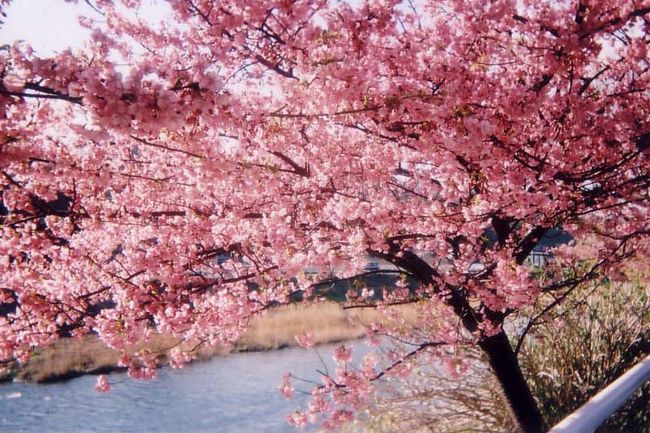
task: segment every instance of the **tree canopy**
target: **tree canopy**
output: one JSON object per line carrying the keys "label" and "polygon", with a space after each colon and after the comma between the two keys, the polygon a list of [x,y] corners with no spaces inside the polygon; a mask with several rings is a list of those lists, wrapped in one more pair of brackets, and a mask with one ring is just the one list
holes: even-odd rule
{"label": "tree canopy", "polygon": [[[63,336],[96,332],[109,346],[120,349],[156,330],[205,344],[233,341],[251,318],[280,303],[317,301],[314,281],[302,272],[309,267],[333,267],[339,279],[384,271],[363,269],[368,257],[389,261],[395,273],[418,282],[417,288],[394,291],[380,299],[360,292],[352,304],[419,303],[423,324],[437,321],[437,332],[413,337],[418,355],[433,350],[436,343],[471,339],[484,349],[509,397],[528,392],[518,373],[497,370],[516,360],[501,326],[507,317],[532,304],[542,293],[555,293],[558,299],[581,282],[604,275],[616,276],[627,262],[648,259],[650,160],[648,22],[650,3],[630,0],[546,1],[537,0],[339,1],[311,0],[246,1],[238,0],[170,0],[159,2],[167,17],[157,22],[139,14],[140,0],[93,0],[94,14],[79,19],[92,35],[84,48],[42,57],[24,41],[1,47],[0,182],[0,359],[25,358],[31,349]],[[307,418],[334,407],[330,423],[342,422],[370,390],[379,370],[369,366],[374,373],[342,376],[316,390]],[[558,275],[543,283],[531,277],[526,259],[547,235],[561,230],[573,240],[552,249]],[[528,405],[510,399],[521,425],[535,432],[542,428],[531,397]],[[133,375],[148,376],[152,362],[125,359]],[[188,355],[178,350],[177,362]]]}

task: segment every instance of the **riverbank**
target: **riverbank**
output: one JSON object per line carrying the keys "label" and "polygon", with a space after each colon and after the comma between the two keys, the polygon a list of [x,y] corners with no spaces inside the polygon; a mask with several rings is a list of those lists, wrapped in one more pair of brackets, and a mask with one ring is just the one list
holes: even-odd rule
{"label": "riverbank", "polygon": [[[259,318],[253,320],[248,330],[233,347],[218,346],[211,348],[201,348],[197,353],[197,360],[205,360],[217,355],[225,355],[232,352],[273,350],[297,345],[295,336],[307,332],[311,333],[315,344],[324,344],[356,339],[365,335],[366,329],[364,325],[384,320],[383,315],[373,309],[343,310],[340,305],[331,302],[309,305],[295,305],[280,307]],[[101,374],[122,369],[117,364],[119,353],[105,346],[96,336],[89,335],[81,338],[61,339],[50,346],[35,353],[27,363],[13,366],[2,379],[39,383],[48,383],[61,381],[87,374]],[[160,354],[164,362],[166,352],[172,347],[177,345],[178,341],[167,335],[154,335],[149,341],[137,344],[128,349],[132,353],[142,350]],[[400,308],[407,321],[414,321],[414,315],[409,308]]]}

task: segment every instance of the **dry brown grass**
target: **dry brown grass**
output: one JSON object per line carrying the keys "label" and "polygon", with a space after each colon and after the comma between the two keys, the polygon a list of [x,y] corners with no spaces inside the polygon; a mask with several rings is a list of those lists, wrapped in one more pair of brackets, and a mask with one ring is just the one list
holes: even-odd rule
{"label": "dry brown grass", "polygon": [[[307,332],[312,333],[316,345],[360,338],[365,334],[365,325],[386,320],[382,314],[373,309],[363,309],[343,310],[340,305],[330,302],[309,305],[293,305],[276,308],[265,315],[252,320],[249,329],[234,347],[202,347],[196,355],[198,359],[202,360],[233,351],[253,351],[270,350],[298,345],[294,336]],[[20,381],[41,382],[61,380],[85,374],[108,372],[117,369],[118,353],[104,345],[96,336],[90,335],[80,338],[59,340],[52,345],[37,352],[26,364],[19,367],[16,377]],[[166,335],[154,335],[146,342],[140,343],[129,348],[128,352],[133,353],[143,349],[163,356],[172,347],[177,346],[178,340]],[[400,312],[406,319],[407,323],[415,323],[415,312],[410,307],[401,307]]]}
{"label": "dry brown grass", "polygon": [[[26,364],[19,366],[16,378],[21,381],[36,382],[51,382],[70,378],[85,374],[95,374],[107,372],[118,369],[118,363],[119,353],[109,348],[95,335],[87,335],[80,338],[65,338],[57,341],[51,345],[36,352]],[[132,354],[140,350],[146,349],[155,353],[163,353],[178,342],[174,338],[158,334],[152,336],[149,341],[137,344],[129,348],[128,352]]]}
{"label": "dry brown grass", "polygon": [[265,350],[274,349],[296,345],[295,336],[305,332],[311,332],[317,345],[321,344],[360,338],[365,334],[365,325],[375,322],[384,320],[382,314],[373,309],[344,310],[337,304],[330,302],[310,305],[293,305],[281,307],[270,312],[266,315],[253,320],[249,329],[237,345],[238,350]]}

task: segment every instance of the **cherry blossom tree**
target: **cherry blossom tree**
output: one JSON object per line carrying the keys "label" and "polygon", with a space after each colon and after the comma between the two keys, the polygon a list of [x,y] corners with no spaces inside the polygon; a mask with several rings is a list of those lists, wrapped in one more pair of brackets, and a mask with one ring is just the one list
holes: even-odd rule
{"label": "cherry blossom tree", "polygon": [[[94,15],[79,20],[93,35],[84,48],[42,57],[23,41],[2,47],[0,97],[1,240],[0,249],[0,360],[25,359],[31,350],[57,338],[94,332],[118,351],[156,331],[201,344],[229,343],[239,336],[249,319],[278,304],[318,301],[317,286],[301,272],[309,266],[334,267],[340,279],[387,271],[362,269],[368,256],[391,263],[395,274],[418,282],[418,288],[397,290],[380,299],[360,294],[349,301],[355,305],[417,304],[425,332],[412,334],[416,350],[396,355],[388,368],[367,359],[359,370],[343,368],[314,391],[308,411],[291,416],[297,425],[327,413],[328,426],[344,423],[373,391],[374,382],[384,374],[402,374],[407,361],[436,354],[439,343],[471,342],[482,348],[523,430],[540,432],[546,428],[502,326],[505,320],[550,292],[558,302],[580,282],[618,273],[625,264],[648,257],[650,162],[648,27],[650,3],[640,0],[491,0],[369,0],[348,2],[317,0],[160,0],[169,18],[155,23],[138,13],[140,0],[93,0]],[[552,251],[558,274],[550,281],[533,280],[525,261],[543,238],[560,229],[574,240]],[[155,359],[123,356],[136,378],[154,374]],[[350,356],[345,348],[336,355],[340,365],[347,365]],[[178,363],[189,355],[179,349]]]}

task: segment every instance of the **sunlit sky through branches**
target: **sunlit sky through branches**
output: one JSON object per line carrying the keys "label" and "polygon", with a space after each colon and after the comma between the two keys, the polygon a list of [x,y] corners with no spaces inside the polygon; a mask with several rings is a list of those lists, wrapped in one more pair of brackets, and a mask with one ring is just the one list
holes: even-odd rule
{"label": "sunlit sky through branches", "polygon": [[[76,4],[60,0],[14,0],[6,10],[6,15],[0,28],[0,44],[5,45],[20,41],[27,42],[40,56],[46,56],[70,48],[74,49],[81,48],[90,35],[89,31],[79,24],[78,17],[81,16],[102,22],[104,18],[88,2],[81,0]],[[145,0],[136,12],[137,16],[153,23],[168,18],[169,9],[159,2],[157,3],[152,0]]]}
{"label": "sunlit sky through branches", "polygon": [[7,10],[7,16],[4,23],[0,29],[0,40],[2,45],[11,44],[17,40],[22,40],[30,44],[34,50],[43,55],[50,54],[56,51],[60,51],[70,47],[75,48],[81,47],[88,36],[88,31],[79,24],[77,18],[80,13],[94,13],[90,7],[82,2],[77,5],[57,0],[20,0],[13,2]]}

